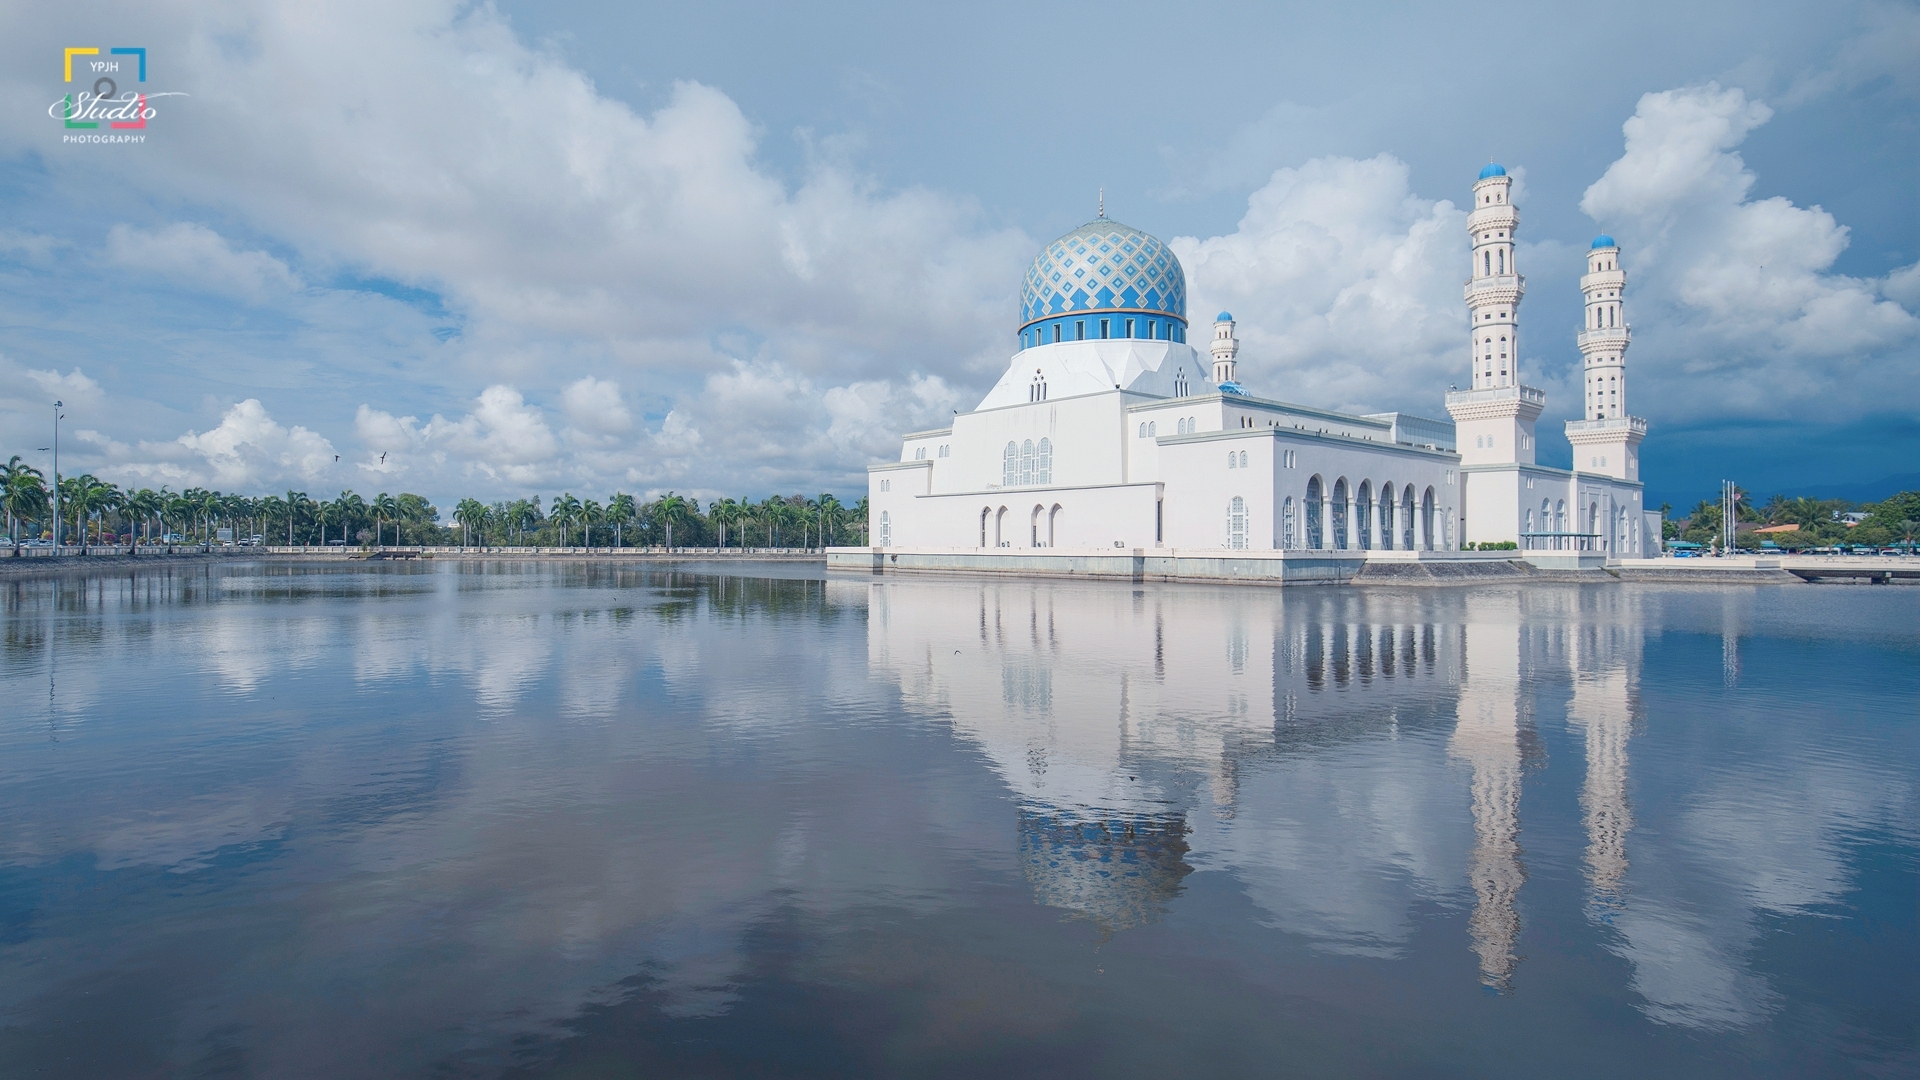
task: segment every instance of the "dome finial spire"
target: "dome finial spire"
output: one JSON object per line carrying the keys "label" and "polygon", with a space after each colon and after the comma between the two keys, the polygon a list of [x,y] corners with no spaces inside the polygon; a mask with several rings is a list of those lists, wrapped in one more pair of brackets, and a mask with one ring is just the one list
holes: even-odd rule
{"label": "dome finial spire", "polygon": [[1104,207],[1104,187],[1102,186],[1099,190],[1098,199],[1097,216],[1100,220],[1105,218]]}

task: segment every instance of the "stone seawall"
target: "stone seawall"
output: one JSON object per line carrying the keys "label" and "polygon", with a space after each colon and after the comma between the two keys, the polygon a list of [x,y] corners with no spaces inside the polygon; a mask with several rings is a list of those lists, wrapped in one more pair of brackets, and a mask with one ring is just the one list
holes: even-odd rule
{"label": "stone seawall", "polygon": [[45,548],[15,557],[0,547],[0,580],[106,575],[140,571],[270,563],[290,565],[307,565],[402,561],[531,561],[586,562],[624,566],[675,563],[822,563],[825,557],[817,551],[749,550],[745,553],[706,550],[590,549],[380,549],[376,550],[259,548],[200,551],[191,548],[172,551],[147,549],[130,556],[124,548],[93,548],[83,555],[71,550],[55,555]]}
{"label": "stone seawall", "polygon": [[[1499,553],[1400,551],[1262,551],[1228,552],[1215,549],[1126,549],[1075,551],[1037,548],[995,552],[976,549],[914,549],[830,548],[827,557],[829,570],[875,573],[946,573],[1074,578],[1132,581],[1184,581],[1260,585],[1336,585],[1345,584],[1446,585],[1481,582],[1538,580],[1550,574],[1570,574],[1586,580],[1580,569],[1542,571]],[[1614,580],[1596,565],[1590,572],[1605,580]]]}

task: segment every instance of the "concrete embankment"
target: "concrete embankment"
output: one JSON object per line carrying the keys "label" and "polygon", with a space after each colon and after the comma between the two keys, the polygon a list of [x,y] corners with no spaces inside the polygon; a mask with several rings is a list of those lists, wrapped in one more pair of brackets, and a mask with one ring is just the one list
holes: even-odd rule
{"label": "concrete embankment", "polygon": [[1773,558],[1742,556],[1708,560],[1670,558],[1611,560],[1603,552],[1499,551],[1225,551],[1218,549],[1024,549],[829,548],[828,569],[873,573],[946,573],[1148,581],[1188,581],[1259,585],[1324,585],[1445,586],[1541,583],[1598,583],[1795,584],[1844,580],[1920,584],[1920,560],[1887,558]]}
{"label": "concrete embankment", "polygon": [[1450,585],[1539,580],[1616,580],[1604,571],[1602,557],[1590,554],[1555,556],[1548,566],[1531,565],[1502,552],[1357,551],[1306,550],[1272,551],[1224,551],[1217,549],[1019,549],[1015,550],[830,548],[827,555],[829,569],[875,573],[950,573],[1143,581],[1181,581],[1260,585],[1382,584],[1400,586]]}
{"label": "concrete embankment", "polygon": [[143,548],[131,555],[125,547],[62,551],[57,555],[48,549],[26,550],[16,558],[0,547],[0,580],[51,577],[93,576],[151,570],[237,566],[251,564],[313,565],[405,561],[545,561],[627,566],[690,562],[821,563],[825,557],[818,552],[776,549],[719,550],[711,549],[662,549],[510,548],[506,549],[442,548],[381,549],[261,548],[215,550]]}

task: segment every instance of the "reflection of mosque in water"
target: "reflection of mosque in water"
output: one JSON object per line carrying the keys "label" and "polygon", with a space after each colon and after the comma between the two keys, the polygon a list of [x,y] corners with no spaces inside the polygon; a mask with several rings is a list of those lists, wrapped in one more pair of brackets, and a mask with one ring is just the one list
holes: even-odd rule
{"label": "reflection of mosque in water", "polygon": [[1581,799],[1589,836],[1587,864],[1596,911],[1618,898],[1626,869],[1626,752],[1641,644],[1623,590],[1383,593],[1325,589],[1285,594],[1176,588],[1118,589],[1067,584],[893,580],[868,586],[870,669],[888,672],[916,713],[950,716],[957,731],[975,743],[1018,796],[1021,862],[1038,900],[1118,930],[1158,918],[1194,868],[1231,869],[1275,925],[1310,936],[1332,951],[1394,956],[1409,936],[1413,908],[1471,892],[1470,941],[1484,983],[1504,989],[1517,965],[1524,863],[1520,816],[1523,770],[1539,757],[1532,719],[1534,697],[1571,674],[1570,721],[1586,733],[1589,776]]}

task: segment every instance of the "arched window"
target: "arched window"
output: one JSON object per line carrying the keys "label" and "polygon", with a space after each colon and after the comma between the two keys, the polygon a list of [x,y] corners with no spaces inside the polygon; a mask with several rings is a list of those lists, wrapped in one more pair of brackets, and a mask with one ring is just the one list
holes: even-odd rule
{"label": "arched window", "polygon": [[1000,506],[994,516],[994,526],[993,547],[998,548],[1008,546],[1008,542],[1005,537],[1005,527],[1008,507]]}
{"label": "arched window", "polygon": [[1305,500],[1306,526],[1307,549],[1318,550],[1323,548],[1323,489],[1321,479],[1316,475],[1309,480]]}
{"label": "arched window", "polygon": [[891,546],[892,539],[890,515],[888,511],[883,510],[880,516],[879,539],[879,546],[884,547]]}
{"label": "arched window", "polygon": [[1148,424],[1148,433],[1149,437],[1157,437],[1157,421],[1150,421]]}
{"label": "arched window", "polygon": [[980,529],[979,546],[985,549],[988,545],[988,522],[991,512],[991,507],[982,508],[980,519]]}
{"label": "arched window", "polygon": [[1019,483],[1023,486],[1031,486],[1035,481],[1035,447],[1031,440],[1023,441],[1020,449],[1019,472]]}
{"label": "arched window", "polygon": [[1019,456],[1019,448],[1017,443],[1010,441],[1006,445],[1003,454],[1003,486],[1008,487],[1016,486],[1018,482]]}
{"label": "arched window", "polygon": [[1355,520],[1356,546],[1361,550],[1368,550],[1372,547],[1371,536],[1371,505],[1372,489],[1369,481],[1363,481],[1357,491],[1354,510]]}
{"label": "arched window", "polygon": [[1296,512],[1294,499],[1290,495],[1283,501],[1282,517],[1281,548],[1288,550],[1294,549],[1296,545]]}
{"label": "arched window", "polygon": [[1334,550],[1347,550],[1349,537],[1348,505],[1349,491],[1346,480],[1342,477],[1336,481],[1333,490],[1331,509],[1333,541]]}
{"label": "arched window", "polygon": [[1415,492],[1413,486],[1410,484],[1403,488],[1402,510],[1403,548],[1413,550],[1416,546],[1415,503]]}
{"label": "arched window", "polygon": [[1041,533],[1041,519],[1044,512],[1044,507],[1040,505],[1035,505],[1030,514],[1030,536],[1029,547],[1038,548],[1045,546]]}
{"label": "arched window", "polygon": [[1504,248],[1498,252],[1497,269],[1499,273],[1504,274],[1506,271],[1504,253]]}
{"label": "arched window", "polygon": [[1233,451],[1229,451],[1228,456],[1228,468],[1231,469],[1237,468],[1237,456]]}
{"label": "arched window", "polygon": [[1239,455],[1239,465],[1242,469],[1248,467],[1249,458],[1246,451],[1241,451]]}
{"label": "arched window", "polygon": [[1238,495],[1231,499],[1228,509],[1227,548],[1235,550],[1245,550],[1248,546],[1247,528],[1248,518],[1245,500]]}
{"label": "arched window", "polygon": [[1395,546],[1394,531],[1395,506],[1394,497],[1394,488],[1390,482],[1382,486],[1380,497],[1380,518],[1379,527],[1380,545],[1383,550],[1390,550]]}
{"label": "arched window", "polygon": [[1147,424],[1144,422],[1139,423],[1138,438],[1145,438],[1147,435]]}
{"label": "arched window", "polygon": [[1423,546],[1425,550],[1434,550],[1435,546],[1433,526],[1434,522],[1435,498],[1434,491],[1430,486],[1425,492],[1422,499],[1421,514],[1421,532],[1423,540]]}
{"label": "arched window", "polygon": [[1491,252],[1483,253],[1483,276],[1491,275]]}
{"label": "arched window", "polygon": [[1052,445],[1049,438],[1042,438],[1039,443],[1036,470],[1036,483],[1043,485],[1051,484]]}
{"label": "arched window", "polygon": [[1054,504],[1048,513],[1045,537],[1047,547],[1051,548],[1055,546],[1058,525],[1062,510],[1060,504]]}

